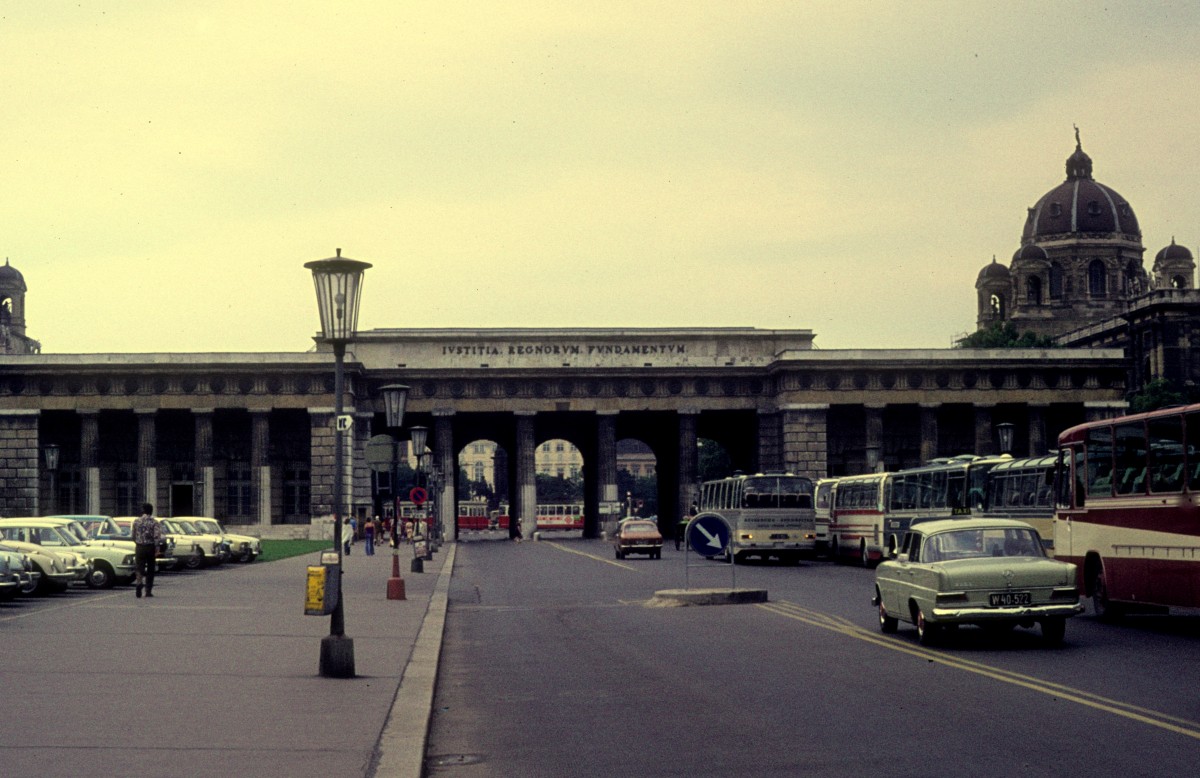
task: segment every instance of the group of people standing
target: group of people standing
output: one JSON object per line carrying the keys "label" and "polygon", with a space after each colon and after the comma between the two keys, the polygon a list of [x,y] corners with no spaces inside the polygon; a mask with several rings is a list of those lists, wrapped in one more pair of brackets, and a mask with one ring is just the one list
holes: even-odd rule
{"label": "group of people standing", "polygon": [[[347,516],[343,521],[343,553],[347,555],[351,553],[352,546],[360,534],[364,543],[364,553],[369,556],[374,554],[377,543],[382,543],[391,536],[392,528],[392,519],[376,516],[363,522],[360,533],[359,522],[355,519]],[[397,529],[397,543],[409,541],[414,531],[414,523],[408,520],[402,520]]]}

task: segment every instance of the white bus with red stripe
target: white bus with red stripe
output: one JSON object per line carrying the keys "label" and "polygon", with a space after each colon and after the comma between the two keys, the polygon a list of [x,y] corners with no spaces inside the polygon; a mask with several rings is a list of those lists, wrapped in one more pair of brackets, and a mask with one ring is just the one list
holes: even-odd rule
{"label": "white bus with red stripe", "polygon": [[1200,607],[1200,404],[1087,423],[1068,429],[1060,434],[1057,469],[1057,503],[1054,534],[1055,557],[1077,564],[1082,592],[1091,597],[1097,614],[1106,618],[1128,611],[1161,611],[1169,607]]}

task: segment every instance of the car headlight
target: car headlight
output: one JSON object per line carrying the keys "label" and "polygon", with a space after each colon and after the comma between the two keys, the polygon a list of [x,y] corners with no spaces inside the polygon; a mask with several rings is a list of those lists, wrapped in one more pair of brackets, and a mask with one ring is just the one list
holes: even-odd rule
{"label": "car headlight", "polygon": [[135,556],[132,554],[124,556],[122,563],[123,566],[131,566],[135,564]]}

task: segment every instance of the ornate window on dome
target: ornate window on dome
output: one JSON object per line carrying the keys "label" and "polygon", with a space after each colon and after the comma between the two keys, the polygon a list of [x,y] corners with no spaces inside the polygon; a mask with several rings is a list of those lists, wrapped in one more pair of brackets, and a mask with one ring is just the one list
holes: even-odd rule
{"label": "ornate window on dome", "polygon": [[1088,202],[1087,210],[1089,215],[1094,216],[1099,216],[1101,213],[1101,207],[1098,201],[1093,200]]}
{"label": "ornate window on dome", "polygon": [[1088,267],[1088,281],[1089,295],[1094,298],[1103,297],[1107,297],[1107,272],[1104,264],[1101,260],[1097,259],[1091,262]]}
{"label": "ornate window on dome", "polygon": [[1042,304],[1042,279],[1038,276],[1029,276],[1026,280],[1026,295],[1028,304],[1038,306]]}
{"label": "ornate window on dome", "polygon": [[1051,217],[1056,217],[1061,216],[1062,212],[1062,208],[1060,204],[1056,202],[1050,204],[1049,212]]}
{"label": "ornate window on dome", "polygon": [[1052,300],[1058,299],[1062,299],[1064,295],[1064,274],[1061,266],[1056,262],[1051,264],[1049,276],[1049,295]]}

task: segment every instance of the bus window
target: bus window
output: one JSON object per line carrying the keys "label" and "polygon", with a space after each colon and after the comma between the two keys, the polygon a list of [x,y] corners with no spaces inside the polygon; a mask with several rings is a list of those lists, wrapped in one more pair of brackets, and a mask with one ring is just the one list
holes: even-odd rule
{"label": "bus window", "polygon": [[1150,488],[1151,492],[1161,493],[1182,491],[1184,467],[1182,417],[1176,416],[1149,419],[1147,427],[1149,446],[1148,450],[1149,456]]}
{"label": "bus window", "polygon": [[1107,427],[1089,429],[1086,445],[1087,457],[1087,496],[1112,496],[1112,478],[1113,474],[1111,429]]}
{"label": "bus window", "polygon": [[1118,425],[1114,428],[1114,482],[1117,494],[1122,495],[1141,493],[1145,492],[1146,458],[1146,448],[1144,430],[1142,422],[1135,422]]}
{"label": "bus window", "polygon": [[1188,454],[1186,465],[1188,469],[1188,488],[1193,491],[1200,491],[1200,413],[1193,412],[1185,415],[1185,432],[1188,449]]}

